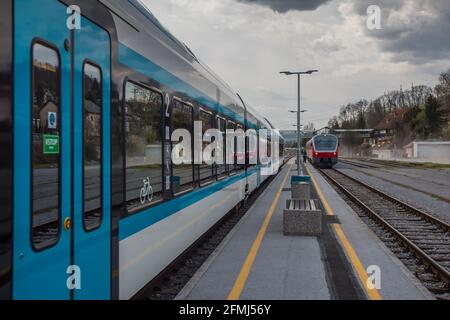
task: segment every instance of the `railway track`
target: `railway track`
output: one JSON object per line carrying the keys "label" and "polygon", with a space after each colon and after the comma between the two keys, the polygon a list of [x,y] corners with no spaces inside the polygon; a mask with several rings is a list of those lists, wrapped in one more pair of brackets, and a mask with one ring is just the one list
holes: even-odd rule
{"label": "railway track", "polygon": [[364,163],[354,161],[345,159],[340,159],[339,161],[342,163],[347,164],[361,168],[376,169],[380,168],[378,167],[380,166],[371,165]]}
{"label": "railway track", "polygon": [[328,170],[321,170],[322,175],[335,186],[345,199],[385,243],[390,250],[410,269],[429,291],[433,293],[437,299],[450,300],[450,225],[381,191],[333,169]]}

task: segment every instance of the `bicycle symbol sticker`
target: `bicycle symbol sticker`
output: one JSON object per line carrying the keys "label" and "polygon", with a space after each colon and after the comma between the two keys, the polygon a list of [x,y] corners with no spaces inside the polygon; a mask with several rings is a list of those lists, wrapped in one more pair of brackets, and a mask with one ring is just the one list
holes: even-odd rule
{"label": "bicycle symbol sticker", "polygon": [[140,195],[140,200],[142,205],[143,205],[147,202],[150,203],[153,199],[153,189],[150,182],[150,178],[148,176],[147,178],[143,180],[143,182],[144,186],[141,188]]}

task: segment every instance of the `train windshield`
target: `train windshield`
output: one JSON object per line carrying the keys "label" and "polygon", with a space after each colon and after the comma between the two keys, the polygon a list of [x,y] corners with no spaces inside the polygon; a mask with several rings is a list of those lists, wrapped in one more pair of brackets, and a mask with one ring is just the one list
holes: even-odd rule
{"label": "train windshield", "polygon": [[327,136],[323,135],[325,136],[318,136],[314,139],[314,143],[316,151],[335,151],[337,147],[338,141],[338,139],[334,136]]}

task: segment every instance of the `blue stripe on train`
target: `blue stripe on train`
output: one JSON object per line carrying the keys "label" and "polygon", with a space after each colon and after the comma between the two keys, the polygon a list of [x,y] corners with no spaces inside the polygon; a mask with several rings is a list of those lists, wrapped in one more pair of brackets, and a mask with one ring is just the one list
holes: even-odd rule
{"label": "blue stripe on train", "polygon": [[[182,92],[199,103],[206,106],[219,113],[221,113],[234,120],[239,122],[244,123],[244,117],[236,113],[212,99],[200,91],[155,63],[123,44],[119,42],[119,61],[123,64],[172,89],[179,92]],[[256,129],[256,125],[247,120],[246,126]]]}
{"label": "blue stripe on train", "polygon": [[[246,177],[246,173],[243,173],[215,183],[207,187],[198,189],[180,197],[170,201],[161,204],[124,219],[120,220],[119,235],[119,240],[123,240],[148,227],[156,223],[209,196]],[[240,115],[235,113],[212,99],[163,68],[154,63],[132,49],[119,42],[119,61],[123,64],[176,91],[183,92],[196,101],[236,121],[244,122],[244,118]],[[248,175],[259,172],[259,168],[253,168],[248,171]],[[247,121],[247,126],[255,128],[255,124]]]}
{"label": "blue stripe on train", "polygon": [[[244,173],[219,181],[218,181],[211,185],[203,188],[197,189],[189,193],[151,208],[142,212],[121,220],[119,230],[119,240],[123,240],[152,225],[180,211],[185,208],[194,204],[211,195],[224,189],[230,185],[242,179],[246,178],[246,174]],[[249,176],[259,171],[259,168],[253,168],[247,171]]]}

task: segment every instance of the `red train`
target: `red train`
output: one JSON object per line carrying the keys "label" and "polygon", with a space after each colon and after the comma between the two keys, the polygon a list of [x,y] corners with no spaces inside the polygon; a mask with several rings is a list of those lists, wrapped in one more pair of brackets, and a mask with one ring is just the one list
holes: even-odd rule
{"label": "red train", "polygon": [[331,168],[338,163],[339,153],[339,141],[337,137],[333,135],[327,134],[322,134],[314,137],[306,144],[306,148],[307,156],[309,160],[313,165],[323,167],[327,167]]}

